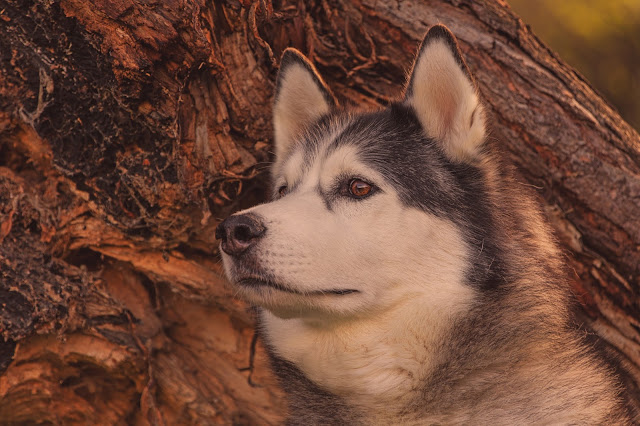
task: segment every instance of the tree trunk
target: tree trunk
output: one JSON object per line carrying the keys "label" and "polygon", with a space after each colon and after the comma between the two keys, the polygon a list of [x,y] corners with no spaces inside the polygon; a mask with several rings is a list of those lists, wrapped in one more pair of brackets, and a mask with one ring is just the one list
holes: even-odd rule
{"label": "tree trunk", "polygon": [[398,96],[419,41],[430,24],[443,22],[455,33],[493,117],[492,137],[499,139],[525,178],[544,198],[546,211],[568,256],[573,286],[583,304],[583,318],[623,361],[629,394],[640,401],[640,306],[638,302],[640,267],[640,137],[583,79],[543,44],[501,0],[400,2],[388,0],[254,1],[157,0],[152,2],[59,0],[0,0],[0,333],[0,420],[7,423],[98,424],[274,424],[283,419],[283,398],[268,371],[262,346],[255,345],[251,312],[225,284],[214,237],[215,225],[231,212],[265,199],[271,138],[271,96],[280,53],[291,45],[310,56],[341,101],[374,107]]}

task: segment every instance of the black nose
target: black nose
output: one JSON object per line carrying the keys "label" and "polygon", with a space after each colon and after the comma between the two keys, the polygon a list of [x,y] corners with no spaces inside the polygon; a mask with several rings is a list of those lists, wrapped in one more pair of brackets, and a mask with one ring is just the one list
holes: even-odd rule
{"label": "black nose", "polygon": [[223,251],[229,255],[234,256],[239,255],[256,243],[266,230],[265,226],[253,215],[248,214],[244,215],[236,215],[228,217],[217,226],[215,233],[216,238],[222,241],[221,247]]}

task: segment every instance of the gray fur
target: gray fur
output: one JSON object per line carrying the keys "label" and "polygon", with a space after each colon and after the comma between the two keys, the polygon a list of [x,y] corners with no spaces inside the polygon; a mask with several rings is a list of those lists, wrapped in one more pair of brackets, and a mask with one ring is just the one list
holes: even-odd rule
{"label": "gray fur", "polygon": [[[336,109],[304,127],[281,153],[273,170],[275,198],[300,196],[302,178],[287,182],[283,172],[290,161],[299,161],[299,177],[311,173],[314,166],[340,149],[349,148],[393,189],[404,209],[414,209],[450,224],[459,232],[469,253],[464,268],[462,285],[473,289],[472,303],[462,313],[446,317],[448,324],[415,350],[428,359],[432,368],[397,371],[408,391],[398,397],[364,399],[341,386],[333,390],[314,382],[292,359],[291,351],[277,346],[289,336],[274,336],[278,328],[269,329],[267,309],[262,311],[260,329],[271,356],[272,366],[289,398],[289,424],[632,424],[632,414],[621,399],[619,379],[600,356],[589,346],[571,318],[570,306],[572,302],[561,253],[533,195],[515,179],[511,168],[500,159],[499,150],[486,140],[481,146],[446,146],[431,136],[409,99],[419,79],[412,75],[407,99],[376,112],[348,112]],[[271,310],[284,288],[292,288],[296,283],[281,283],[279,267],[266,267],[268,252],[260,240],[241,255],[223,256],[230,280],[240,282],[243,275],[259,278],[244,294]],[[328,213],[348,202],[366,209],[366,202],[345,199],[339,187],[349,176],[336,176],[329,187],[316,189]],[[471,78],[451,33],[440,25],[428,33],[419,55],[438,40],[443,39],[466,77]],[[263,210],[272,215],[278,209],[265,210],[269,204],[238,214],[252,214],[264,221],[267,238],[277,238],[278,218],[261,217]],[[337,302],[359,297],[359,286],[351,293],[325,292]],[[305,314],[304,307],[279,312],[279,321]],[[311,65],[303,62],[323,92],[329,91]],[[312,296],[318,293],[304,286],[296,290],[296,297]],[[421,337],[408,329],[407,340],[420,343]],[[330,309],[318,324],[331,324]],[[310,261],[305,258],[295,266],[302,269]],[[322,313],[327,308],[309,304]],[[287,257],[296,251],[284,251]]]}

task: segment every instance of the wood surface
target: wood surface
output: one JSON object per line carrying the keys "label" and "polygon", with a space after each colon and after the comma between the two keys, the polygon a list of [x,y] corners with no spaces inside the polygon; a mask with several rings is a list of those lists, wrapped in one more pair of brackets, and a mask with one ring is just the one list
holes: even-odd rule
{"label": "wood surface", "polygon": [[285,410],[282,396],[268,370],[262,345],[253,345],[253,315],[225,283],[214,235],[215,225],[228,214],[266,199],[271,155],[271,99],[280,53],[290,45],[309,56],[343,104],[372,108],[399,97],[418,42],[431,24],[444,23],[455,33],[492,117],[491,138],[497,138],[528,184],[537,190],[566,254],[571,285],[582,303],[581,318],[621,360],[629,396],[640,402],[640,298],[640,135],[574,70],[543,44],[502,0],[457,1],[324,0],[314,1],[94,0],[0,0],[0,335],[0,424],[278,424]]}

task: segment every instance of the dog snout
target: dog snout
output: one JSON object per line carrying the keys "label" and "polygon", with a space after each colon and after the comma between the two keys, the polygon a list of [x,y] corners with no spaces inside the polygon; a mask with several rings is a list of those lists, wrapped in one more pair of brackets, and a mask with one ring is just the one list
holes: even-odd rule
{"label": "dog snout", "polygon": [[217,226],[215,233],[216,238],[221,240],[221,247],[224,252],[232,256],[238,256],[256,243],[265,233],[266,229],[259,219],[252,215],[236,215],[228,217]]}

